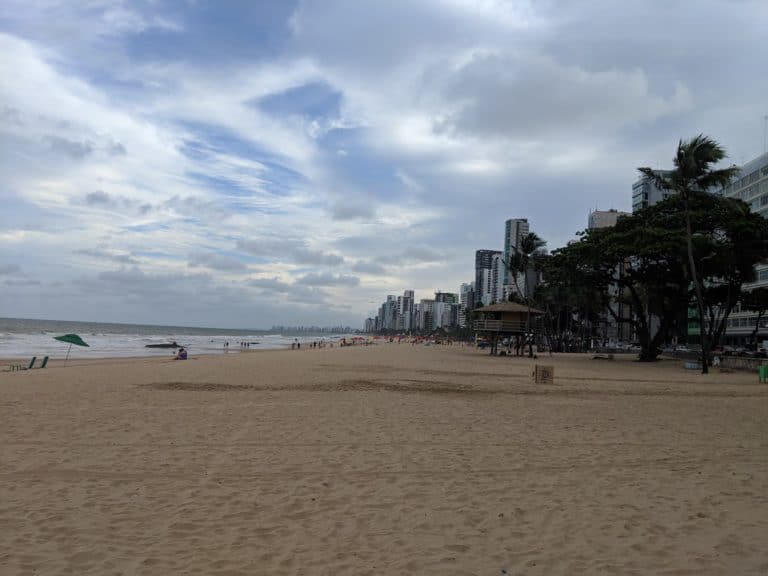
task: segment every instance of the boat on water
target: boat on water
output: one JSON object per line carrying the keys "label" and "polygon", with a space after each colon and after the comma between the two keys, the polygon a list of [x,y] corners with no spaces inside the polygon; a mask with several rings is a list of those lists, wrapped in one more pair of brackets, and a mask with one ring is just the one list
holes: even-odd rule
{"label": "boat on water", "polygon": [[145,347],[150,348],[164,348],[171,349],[180,348],[181,346],[174,341],[171,343],[167,343],[149,344],[145,345]]}

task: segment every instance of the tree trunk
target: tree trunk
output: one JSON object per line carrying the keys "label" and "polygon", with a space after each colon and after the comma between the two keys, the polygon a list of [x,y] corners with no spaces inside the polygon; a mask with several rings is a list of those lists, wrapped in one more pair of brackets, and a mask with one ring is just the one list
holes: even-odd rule
{"label": "tree trunk", "polygon": [[756,320],[755,327],[752,333],[751,338],[753,345],[754,350],[758,350],[758,339],[757,341],[761,321],[764,311],[763,309],[759,309],[758,316]]}
{"label": "tree trunk", "polygon": [[528,285],[528,275],[527,268],[524,272],[524,276],[525,296],[527,308],[526,332],[527,334],[526,336],[529,340],[529,358],[533,358],[532,343],[532,339],[530,331],[530,307],[531,309],[530,303]]}
{"label": "tree trunk", "polygon": [[708,357],[707,336],[704,324],[705,320],[703,299],[702,292],[697,273],[692,244],[692,230],[689,207],[689,199],[687,193],[684,199],[685,220],[686,226],[686,240],[688,257],[691,276],[694,286],[696,297],[700,328],[702,374],[708,374]]}

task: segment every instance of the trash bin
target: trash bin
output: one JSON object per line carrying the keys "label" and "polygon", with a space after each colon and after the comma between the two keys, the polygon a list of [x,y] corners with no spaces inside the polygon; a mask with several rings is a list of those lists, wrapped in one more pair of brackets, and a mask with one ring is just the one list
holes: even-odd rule
{"label": "trash bin", "polygon": [[758,369],[759,377],[759,381],[762,382],[768,382],[768,365],[761,365]]}

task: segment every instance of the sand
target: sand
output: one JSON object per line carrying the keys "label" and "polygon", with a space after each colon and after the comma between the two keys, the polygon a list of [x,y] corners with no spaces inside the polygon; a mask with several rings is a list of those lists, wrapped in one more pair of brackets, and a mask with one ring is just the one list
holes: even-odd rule
{"label": "sand", "polygon": [[538,360],[555,367],[554,385],[531,384],[529,359],[494,358],[472,348],[388,344],[359,348],[239,353],[180,362],[158,359],[53,362],[44,370],[0,375],[0,574],[154,575],[197,574],[375,575],[402,574],[481,575],[626,574],[768,574],[768,387],[751,374],[713,374],[705,378],[670,361],[647,365],[624,359],[593,361],[587,356],[568,355]]}

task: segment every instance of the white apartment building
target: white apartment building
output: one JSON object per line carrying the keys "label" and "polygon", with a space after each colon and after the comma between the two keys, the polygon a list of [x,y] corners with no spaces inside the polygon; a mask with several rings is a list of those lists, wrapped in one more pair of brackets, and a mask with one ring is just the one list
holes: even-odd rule
{"label": "white apartment building", "polygon": [[[753,160],[743,165],[737,175],[731,183],[717,193],[722,196],[741,199],[751,205],[751,210],[763,216],[768,218],[768,153],[764,153]],[[725,344],[744,345],[749,344],[756,323],[757,313],[744,311],[738,305],[729,318],[725,338]],[[768,260],[756,267],[756,282],[743,287],[746,291],[757,287],[768,286]],[[757,337],[758,342],[768,339],[768,318],[764,317],[761,322]]]}

